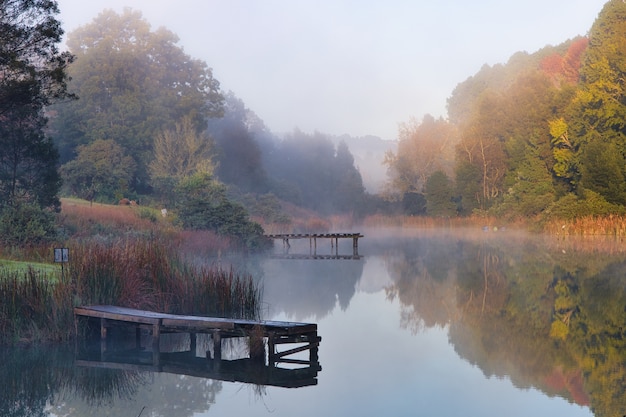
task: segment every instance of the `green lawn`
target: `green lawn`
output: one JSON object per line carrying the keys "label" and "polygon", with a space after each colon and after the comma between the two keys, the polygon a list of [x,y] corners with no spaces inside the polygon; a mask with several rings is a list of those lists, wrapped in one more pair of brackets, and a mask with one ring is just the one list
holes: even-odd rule
{"label": "green lawn", "polygon": [[31,262],[16,261],[6,260],[0,259],[0,272],[4,271],[11,272],[27,272],[30,267],[39,272],[43,274],[53,275],[59,272],[61,268],[58,264],[41,263]]}

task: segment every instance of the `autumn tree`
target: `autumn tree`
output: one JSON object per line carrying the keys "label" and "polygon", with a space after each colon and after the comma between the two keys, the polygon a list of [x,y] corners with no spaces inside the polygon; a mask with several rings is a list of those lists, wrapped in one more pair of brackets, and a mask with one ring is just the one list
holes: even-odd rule
{"label": "autumn tree", "polygon": [[205,62],[189,57],[178,44],[178,37],[164,27],[153,31],[139,12],[126,9],[120,14],[108,9],[103,11],[90,24],[80,27],[68,35],[67,46],[77,57],[76,62],[68,69],[72,78],[70,88],[82,98],[79,102],[58,107],[54,127],[63,163],[75,157],[77,146],[88,144],[99,139],[114,140],[128,152],[136,162],[138,169],[132,183],[135,188],[145,191],[148,184],[148,167],[153,158],[154,139],[165,130],[175,129],[175,125],[186,117],[190,119],[195,129],[204,130],[208,118],[221,116],[223,100],[218,83]]}
{"label": "autumn tree", "polygon": [[174,129],[166,129],[156,135],[154,142],[154,158],[149,166],[151,181],[156,193],[161,199],[163,203],[170,204],[175,200],[174,189],[181,180],[198,172],[203,172],[213,176],[215,170],[214,153],[214,140],[205,132],[201,132],[193,126],[192,120],[187,117],[180,122],[176,124]]}
{"label": "autumn tree", "polygon": [[468,124],[463,127],[457,147],[456,183],[459,188],[463,209],[466,213],[476,208],[483,210],[488,209],[494,203],[495,199],[502,195],[505,175],[507,171],[507,157],[505,150],[502,107],[500,97],[494,94],[486,94],[483,98]]}
{"label": "autumn tree", "polygon": [[623,54],[626,49],[626,4],[619,0],[613,0],[606,3],[589,33],[589,42],[580,71],[581,82],[567,119],[569,138],[576,153],[580,175],[580,185],[598,193],[611,203],[626,204],[626,187],[624,183],[626,171],[626,58]]}
{"label": "autumn tree", "polygon": [[414,119],[400,126],[397,153],[389,152],[385,155],[384,163],[387,165],[390,179],[389,185],[391,192],[403,196],[410,193],[422,193],[427,180],[434,172],[441,171],[449,175],[453,173],[454,159],[454,148],[457,139],[455,129],[448,123],[442,119],[437,120],[430,115],[426,115],[420,124]]}

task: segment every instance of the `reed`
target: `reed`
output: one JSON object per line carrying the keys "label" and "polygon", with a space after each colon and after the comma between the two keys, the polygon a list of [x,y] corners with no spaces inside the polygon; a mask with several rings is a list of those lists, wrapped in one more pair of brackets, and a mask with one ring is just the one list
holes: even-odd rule
{"label": "reed", "polygon": [[239,318],[259,318],[261,291],[252,277],[239,275],[233,270],[224,270],[215,266],[194,267],[182,260],[177,248],[161,238],[119,240],[113,243],[85,242],[70,247],[71,261],[66,269],[66,273],[46,274],[31,268],[21,272],[0,269],[0,342],[7,343],[40,340],[68,340],[75,336],[73,316],[73,307],[80,305],[109,304],[171,313],[205,315]]}
{"label": "reed", "polygon": [[552,220],[544,224],[543,230],[548,234],[562,236],[607,236],[622,237],[626,236],[626,216],[620,215],[609,215],[605,216],[588,216],[576,218],[568,220]]}

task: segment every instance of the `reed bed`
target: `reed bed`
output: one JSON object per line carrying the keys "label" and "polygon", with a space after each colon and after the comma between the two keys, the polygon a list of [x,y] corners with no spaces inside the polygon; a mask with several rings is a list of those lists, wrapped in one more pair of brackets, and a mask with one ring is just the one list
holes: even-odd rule
{"label": "reed bed", "polygon": [[0,342],[5,343],[40,340],[68,340],[75,336],[73,307],[81,305],[109,304],[171,313],[254,319],[260,317],[261,289],[251,276],[238,274],[234,271],[212,266],[197,268],[182,261],[177,249],[162,239],[129,239],[112,243],[89,242],[70,247],[70,261],[63,274],[44,274],[32,269],[21,273],[0,270]]}
{"label": "reed bed", "polygon": [[554,220],[546,223],[543,230],[547,233],[554,235],[565,236],[605,236],[626,237],[626,217],[621,215],[608,215],[606,216],[588,216],[567,220]]}

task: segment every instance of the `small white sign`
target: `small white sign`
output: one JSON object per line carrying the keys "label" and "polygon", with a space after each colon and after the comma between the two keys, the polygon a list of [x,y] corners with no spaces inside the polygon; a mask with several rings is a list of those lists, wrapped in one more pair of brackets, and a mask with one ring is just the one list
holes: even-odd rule
{"label": "small white sign", "polygon": [[55,248],[54,251],[54,262],[57,263],[67,263],[69,260],[69,249],[67,248]]}

